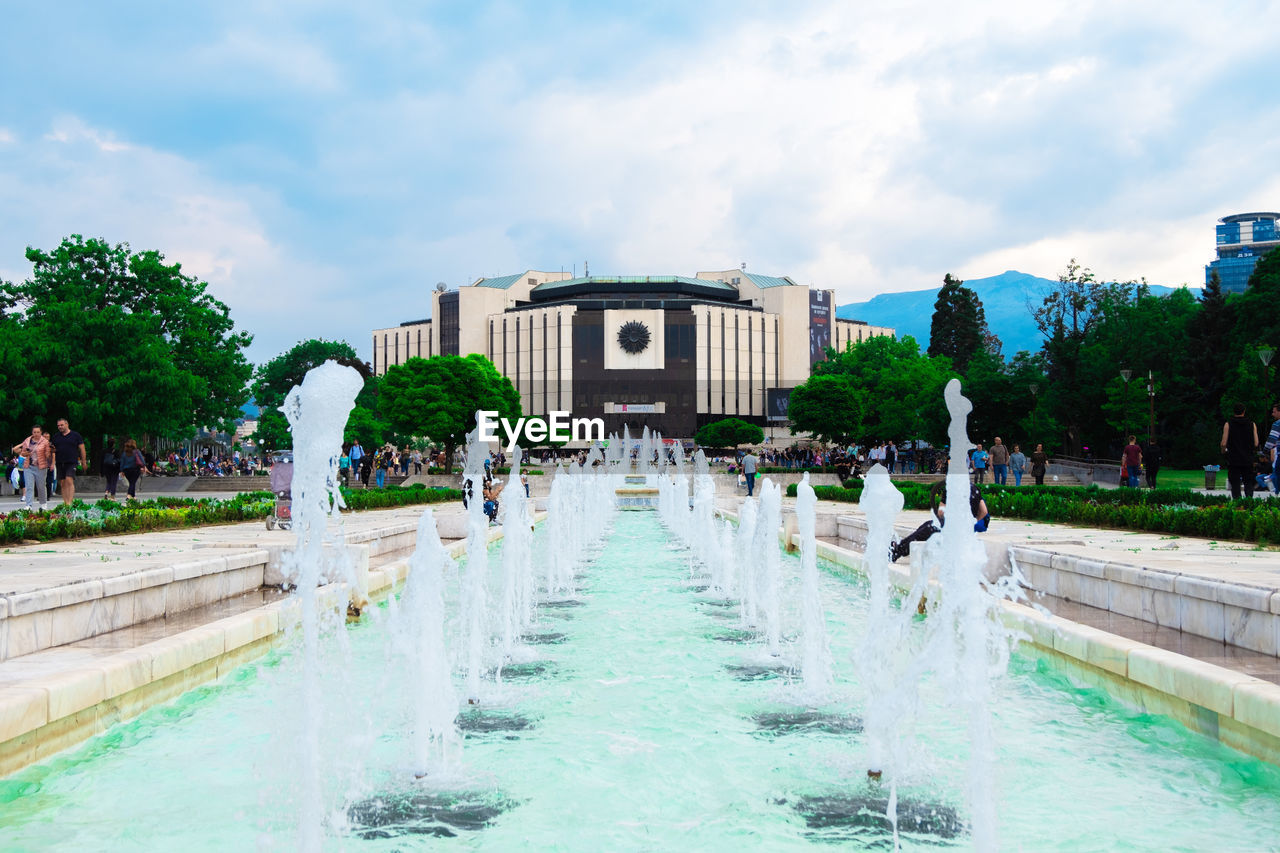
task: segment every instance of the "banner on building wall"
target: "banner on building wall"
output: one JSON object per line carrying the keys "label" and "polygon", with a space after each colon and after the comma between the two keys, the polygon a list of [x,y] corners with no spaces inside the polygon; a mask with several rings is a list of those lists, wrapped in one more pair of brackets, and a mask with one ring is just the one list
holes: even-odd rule
{"label": "banner on building wall", "polygon": [[769,388],[766,393],[766,419],[771,422],[784,422],[788,420],[789,399],[792,392],[792,388]]}
{"label": "banner on building wall", "polygon": [[810,310],[810,359],[811,365],[826,359],[826,350],[832,343],[832,327],[833,309],[831,292],[823,290],[810,290],[809,296]]}

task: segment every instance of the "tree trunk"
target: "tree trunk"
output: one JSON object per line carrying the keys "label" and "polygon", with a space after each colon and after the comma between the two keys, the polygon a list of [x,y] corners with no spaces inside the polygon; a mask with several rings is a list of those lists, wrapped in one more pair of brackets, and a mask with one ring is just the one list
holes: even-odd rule
{"label": "tree trunk", "polygon": [[444,474],[451,475],[453,470],[454,464],[455,445],[451,444],[445,444],[445,459]]}

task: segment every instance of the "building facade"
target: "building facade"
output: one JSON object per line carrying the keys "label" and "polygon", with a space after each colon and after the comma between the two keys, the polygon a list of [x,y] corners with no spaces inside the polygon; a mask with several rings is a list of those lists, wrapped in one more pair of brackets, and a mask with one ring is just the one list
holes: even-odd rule
{"label": "building facade", "polygon": [[1222,293],[1240,293],[1244,291],[1255,266],[1261,257],[1280,246],[1280,231],[1276,228],[1280,213],[1270,212],[1258,212],[1233,215],[1222,218],[1216,228],[1216,247],[1217,259],[1206,266],[1206,285],[1215,271],[1219,274]]}
{"label": "building facade", "polygon": [[478,281],[456,290],[432,292],[431,319],[373,331],[373,364],[375,374],[415,356],[484,354],[514,384],[526,415],[544,417],[551,411],[569,411],[575,417],[602,417],[608,432],[637,431],[646,426],[669,437],[691,437],[703,424],[733,416],[765,426],[785,424],[789,390],[808,379],[813,364],[825,358],[827,346],[843,347],[894,330],[835,318],[834,291],[807,288],[786,277],[765,276],[736,270],[698,272],[695,276],[583,277],[535,271]]}

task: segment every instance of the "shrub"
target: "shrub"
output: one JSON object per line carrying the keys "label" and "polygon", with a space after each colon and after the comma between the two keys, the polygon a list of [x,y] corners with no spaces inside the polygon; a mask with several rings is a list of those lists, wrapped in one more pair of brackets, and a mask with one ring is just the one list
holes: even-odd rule
{"label": "shrub", "polygon": [[[1029,486],[1017,487],[986,485],[980,488],[989,510],[995,518],[1009,518],[1150,532],[1162,532],[1199,537],[1280,544],[1280,505],[1263,499],[1236,500],[1186,489],[1102,489],[1098,487]],[[897,483],[907,509],[930,509],[929,484]],[[850,487],[815,486],[818,499],[854,503],[861,497],[862,485]],[[797,484],[790,484],[785,492],[790,498],[797,494]]]}

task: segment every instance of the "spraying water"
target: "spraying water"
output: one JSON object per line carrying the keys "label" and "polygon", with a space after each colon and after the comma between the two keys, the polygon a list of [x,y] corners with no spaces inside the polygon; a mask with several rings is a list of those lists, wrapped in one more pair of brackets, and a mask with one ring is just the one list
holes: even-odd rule
{"label": "spraying water", "polygon": [[780,611],[781,585],[781,556],[778,546],[778,537],[781,524],[781,488],[770,479],[766,477],[761,483],[759,507],[759,518],[756,531],[756,550],[761,556],[759,609],[763,621],[765,646],[770,655],[776,657],[780,655],[781,622]]}
{"label": "spraying water", "polygon": [[804,692],[811,701],[822,698],[830,687],[833,677],[831,656],[826,632],[825,619],[820,598],[816,540],[816,494],[809,482],[809,475],[806,471],[798,487],[796,508],[800,539],[802,599],[802,673]]}
{"label": "spraying water", "polygon": [[502,631],[501,635],[502,649],[504,660],[511,655],[521,632],[529,625],[532,613],[532,560],[531,556],[532,516],[528,507],[529,502],[519,478],[520,467],[523,456],[522,450],[517,446],[513,455],[508,488],[503,491],[504,514],[503,525],[503,592],[501,604]]}
{"label": "spraying water", "polygon": [[416,549],[409,561],[410,570],[402,603],[407,615],[411,642],[409,676],[415,683],[412,692],[414,728],[413,746],[414,773],[419,778],[448,770],[450,755],[461,745],[455,723],[458,702],[451,678],[451,669],[445,643],[444,577],[454,563],[441,543],[432,511],[429,507],[424,512],[419,523]]}
{"label": "spraying water", "polygon": [[867,739],[868,777],[879,781],[887,766],[890,772],[887,816],[892,826],[894,849],[899,847],[897,804],[898,770],[896,756],[899,727],[910,714],[907,709],[915,695],[915,680],[896,680],[895,663],[908,645],[911,607],[896,615],[891,607],[892,582],[890,578],[888,553],[892,539],[894,519],[904,506],[903,494],[893,485],[885,468],[878,464],[870,469],[859,503],[865,514],[868,527],[864,563],[870,586],[870,604],[866,629],[860,648],[861,679],[865,692],[864,731]]}
{"label": "spraying water", "polygon": [[481,680],[484,669],[483,653],[488,639],[486,624],[488,557],[488,517],[484,514],[483,503],[484,462],[487,457],[487,449],[479,439],[480,430],[479,425],[467,435],[467,456],[464,469],[464,489],[468,496],[468,517],[467,560],[463,583],[462,610],[466,696],[469,704],[479,705]]}
{"label": "spraying water", "polygon": [[296,546],[284,566],[298,588],[302,614],[304,687],[302,733],[301,780],[303,785],[300,846],[307,851],[320,849],[324,814],[320,761],[321,698],[319,684],[319,619],[316,589],[335,568],[325,562],[325,543],[331,543],[326,520],[344,505],[338,489],[338,465],[345,423],[364,382],[357,371],[328,360],[307,373],[301,385],[291,389],[281,409],[289,423],[293,434],[294,474],[291,490]]}
{"label": "spraying water", "polygon": [[742,623],[747,627],[753,628],[757,626],[759,621],[758,581],[759,563],[759,552],[755,545],[758,511],[758,506],[755,501],[748,499],[742,503],[739,516],[739,524],[736,537],[736,549],[741,577],[740,611]]}

